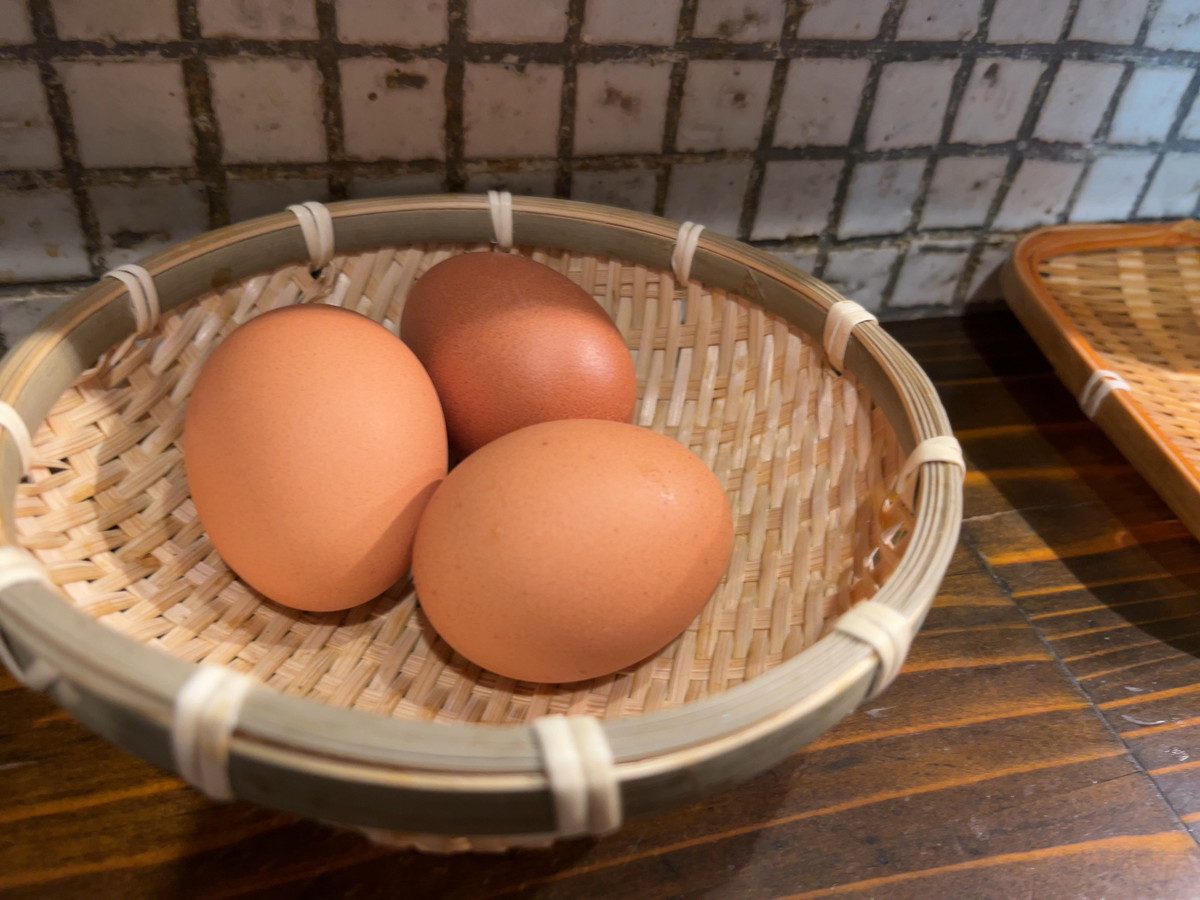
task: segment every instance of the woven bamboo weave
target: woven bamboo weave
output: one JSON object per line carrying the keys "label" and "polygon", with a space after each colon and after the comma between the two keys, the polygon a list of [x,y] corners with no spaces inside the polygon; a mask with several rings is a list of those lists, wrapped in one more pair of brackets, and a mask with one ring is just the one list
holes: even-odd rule
{"label": "woven bamboo weave", "polygon": [[387,716],[469,722],[524,723],[553,711],[613,718],[670,708],[727,689],[789,659],[827,632],[833,619],[883,585],[903,554],[913,515],[889,493],[902,460],[896,436],[870,395],[851,375],[835,373],[818,344],[796,327],[735,295],[692,283],[679,287],[669,271],[577,252],[517,248],[574,279],[612,315],[636,361],[640,400],[635,420],[687,444],[707,462],[724,486],[735,514],[735,550],[725,579],[692,627],[655,657],[607,678],[561,686],[518,683],[481,670],[453,653],[426,624],[409,582],[401,583],[370,604],[335,614],[300,613],[266,601],[237,579],[211,548],[189,498],[179,442],[188,394],[208,353],[239,324],[267,310],[299,302],[325,302],[354,309],[396,331],[408,289],[425,270],[448,256],[485,245],[411,245],[336,257],[316,279],[304,265],[284,266],[212,292],[167,314],[149,337],[117,346],[61,396],[35,437],[36,461],[16,498],[17,533],[77,608],[121,633],[187,661],[224,664],[291,695]]}
{"label": "woven bamboo weave", "polygon": [[1175,226],[1096,226],[1042,230],[1027,237],[1018,248],[1007,291],[1011,303],[1078,397],[1080,379],[1098,371],[1116,373],[1130,388],[1112,393],[1096,419],[1192,529],[1200,534],[1200,229],[1186,221]]}

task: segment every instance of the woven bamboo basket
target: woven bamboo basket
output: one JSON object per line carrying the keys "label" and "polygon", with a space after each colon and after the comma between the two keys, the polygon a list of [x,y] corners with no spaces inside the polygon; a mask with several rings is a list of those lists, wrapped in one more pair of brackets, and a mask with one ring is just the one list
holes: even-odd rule
{"label": "woven bamboo basket", "polygon": [[[3,545],[0,549],[0,643],[10,668],[103,736],[154,763],[193,778],[199,751],[227,790],[207,790],[431,850],[489,849],[614,828],[620,820],[684,804],[757,773],[810,741],[891,679],[933,600],[957,539],[961,518],[961,472],[944,409],[920,368],[861,308],[768,254],[697,228],[612,208],[548,199],[510,198],[513,248],[569,275],[610,311],[635,358],[640,392],[637,421],[687,444],[709,464],[727,490],[736,523],[735,550],[725,578],[693,626],[654,657],[609,677],[568,685],[532,685],[500,678],[459,658],[429,629],[407,581],[362,607],[331,614],[301,613],[266,602],[238,580],[213,551],[190,503],[179,443],[187,395],[208,352],[238,324],[265,310],[297,302],[339,303],[396,329],[409,285],[446,255],[493,245],[497,206],[481,196],[448,195],[331,204],[332,260],[321,259],[300,213],[284,212],[218,230],[142,260],[162,315],[149,315],[134,277],[105,278],[46,321],[0,363],[0,411],[8,404],[0,446]],[[587,722],[600,749],[581,788],[549,754],[543,720]],[[210,670],[237,674],[245,695],[181,724],[181,690]],[[570,813],[569,805],[594,803],[606,802],[606,815]],[[850,625],[848,611],[869,609],[875,623]],[[22,463],[21,424],[33,434]]]}
{"label": "woven bamboo basket", "polygon": [[1190,220],[1166,225],[1094,225],[1049,227],[1032,232],[1019,241],[1004,274],[1004,293],[1009,304],[1083,408],[1195,535],[1200,536],[1200,222]]}

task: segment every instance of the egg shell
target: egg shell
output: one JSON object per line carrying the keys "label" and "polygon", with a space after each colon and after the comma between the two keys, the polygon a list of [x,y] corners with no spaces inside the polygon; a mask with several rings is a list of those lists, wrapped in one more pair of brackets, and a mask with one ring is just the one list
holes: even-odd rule
{"label": "egg shell", "polygon": [[421,606],[436,631],[465,658],[502,676],[533,682],[571,682],[610,674],[653,654],[683,631],[702,609],[723,577],[733,548],[732,512],[718,479],[699,457],[673,439],[639,426],[602,420],[561,420],[527,427],[495,440],[459,464],[437,489],[419,525],[414,550],[414,581]]}
{"label": "egg shell", "polygon": [[464,456],[504,434],[534,423],[567,418],[595,418],[629,422],[638,397],[634,362],[618,329],[604,310],[587,292],[561,273],[528,258],[497,252],[477,252],[450,257],[425,272],[410,290],[402,314],[400,333],[428,370],[443,403],[452,449]]}
{"label": "egg shell", "polygon": [[412,542],[419,516],[447,469],[445,424],[432,383],[412,352],[389,330],[356,312],[325,305],[303,305],[267,312],[239,327],[217,346],[204,365],[190,397],[184,425],[184,455],[188,483],[200,520],[220,556],[241,578],[270,599],[297,609],[319,611],[341,610],[374,598],[405,575],[410,568]]}

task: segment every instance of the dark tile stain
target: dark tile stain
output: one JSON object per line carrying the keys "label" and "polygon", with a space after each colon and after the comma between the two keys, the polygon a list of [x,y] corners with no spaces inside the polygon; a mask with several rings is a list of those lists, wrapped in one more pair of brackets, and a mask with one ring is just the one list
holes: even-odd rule
{"label": "dark tile stain", "polygon": [[386,86],[393,89],[400,88],[414,88],[419,89],[425,87],[428,81],[427,76],[415,73],[407,73],[398,69],[386,75],[385,82]]}

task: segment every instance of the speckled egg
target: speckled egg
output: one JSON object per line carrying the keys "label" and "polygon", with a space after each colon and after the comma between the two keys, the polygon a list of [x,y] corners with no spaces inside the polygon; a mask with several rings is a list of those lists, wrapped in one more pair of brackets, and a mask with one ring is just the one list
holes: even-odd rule
{"label": "speckled egg", "polygon": [[462,457],[502,435],[533,423],[570,418],[595,418],[626,422],[631,420],[638,394],[633,359],[613,321],[593,298],[569,278],[546,265],[524,257],[497,252],[475,252],[452,257],[427,270],[410,290],[403,310],[400,333],[429,372],[443,404],[452,448]]}
{"label": "speckled egg", "polygon": [[484,446],[453,469],[432,496],[415,539],[413,573],[419,601],[432,626],[456,650],[476,664],[506,677],[537,682],[571,682],[610,674],[655,653],[684,630],[710,598],[724,574],[733,548],[732,513],[719,481],[700,458],[678,442],[646,428],[612,421],[577,419],[543,423],[514,431]]}
{"label": "speckled egg", "polygon": [[415,356],[392,332],[356,312],[315,303],[268,312],[239,327],[218,346],[205,363],[189,399],[184,428],[184,456],[189,487],[199,518],[219,555],[245,581],[273,601],[302,610],[327,611],[349,608],[376,596],[408,573],[417,520],[448,467],[444,421],[433,385]]}

